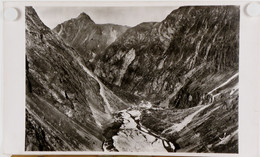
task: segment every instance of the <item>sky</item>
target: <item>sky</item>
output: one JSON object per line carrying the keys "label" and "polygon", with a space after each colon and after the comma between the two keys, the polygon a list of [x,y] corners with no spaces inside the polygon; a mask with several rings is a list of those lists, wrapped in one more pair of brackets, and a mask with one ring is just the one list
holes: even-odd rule
{"label": "sky", "polygon": [[143,22],[159,22],[166,18],[168,14],[179,7],[170,7],[164,6],[162,7],[34,7],[38,15],[45,25],[52,29],[59,24],[72,18],[76,18],[80,13],[84,12],[89,15],[94,22],[98,24],[112,23],[114,24],[125,25],[133,27]]}

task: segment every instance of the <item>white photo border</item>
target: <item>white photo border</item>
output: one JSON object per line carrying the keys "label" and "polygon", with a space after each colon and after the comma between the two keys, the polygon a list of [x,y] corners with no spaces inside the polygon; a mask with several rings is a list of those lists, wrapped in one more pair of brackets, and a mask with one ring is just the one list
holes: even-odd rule
{"label": "white photo border", "polygon": [[[184,1],[104,1],[82,1],[78,2],[64,1],[33,1],[29,2],[21,1],[14,2],[6,1],[3,4],[3,10],[9,7],[13,7],[19,10],[20,16],[16,21],[7,21],[3,20],[3,52],[1,57],[3,57],[3,103],[3,147],[4,153],[9,154],[48,155],[52,154],[59,155],[133,155],[188,156],[240,156],[255,157],[260,154],[259,144],[260,120],[259,108],[260,70],[258,67],[260,67],[260,17],[250,17],[245,13],[245,9],[249,2],[247,1],[239,1],[197,1],[186,0]],[[137,153],[123,152],[115,153],[79,151],[45,152],[40,151],[30,152],[24,150],[25,140],[25,6],[34,6],[51,7],[55,6],[64,7],[68,6],[73,7],[79,7],[86,6],[90,7],[99,6],[193,6],[204,5],[208,6],[215,5],[236,5],[240,6],[240,33],[239,84],[239,154],[233,154],[199,153]]]}

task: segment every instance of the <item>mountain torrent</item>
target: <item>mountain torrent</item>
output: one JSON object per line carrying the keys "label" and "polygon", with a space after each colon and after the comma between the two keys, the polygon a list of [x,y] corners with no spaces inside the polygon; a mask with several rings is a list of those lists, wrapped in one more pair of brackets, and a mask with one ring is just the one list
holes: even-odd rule
{"label": "mountain torrent", "polygon": [[52,30],[45,26],[32,7],[26,7],[26,133],[25,150],[30,151],[82,151],[131,152],[192,152],[215,153],[238,153],[238,108],[239,90],[238,86],[239,78],[239,14],[240,10],[238,6],[186,6],[173,10],[162,22],[145,22],[131,28],[110,24],[95,24],[91,18],[83,12],[76,18],[60,24]]}
{"label": "mountain torrent", "polygon": [[42,23],[34,9],[31,7],[26,7],[26,95],[26,150],[57,150],[61,151],[70,150],[92,150],[101,151],[104,138],[102,134],[105,125],[111,120],[113,111],[122,109],[128,106],[109,90],[103,86],[96,77],[91,76],[86,70],[79,54],[72,48],[68,46],[51,30]]}
{"label": "mountain torrent", "polygon": [[[99,55],[95,58],[96,62],[94,73],[108,86],[119,95],[127,101],[137,104],[142,100],[148,101],[160,108],[166,108],[162,110],[152,109],[143,111],[141,121],[143,125],[160,134],[172,141],[176,141],[181,149],[177,151],[190,152],[237,152],[238,104],[238,76],[239,54],[239,7],[235,6],[194,6],[190,7],[181,7],[171,12],[163,21],[156,23],[142,23],[132,28],[130,28],[114,42],[106,48],[105,52]],[[187,113],[193,114],[189,117]],[[223,81],[227,83],[222,85]]]}

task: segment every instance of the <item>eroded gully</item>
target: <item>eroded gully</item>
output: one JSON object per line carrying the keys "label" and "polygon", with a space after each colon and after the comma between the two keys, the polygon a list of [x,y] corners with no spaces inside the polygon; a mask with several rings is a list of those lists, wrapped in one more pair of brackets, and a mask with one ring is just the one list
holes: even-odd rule
{"label": "eroded gully", "polygon": [[[137,109],[130,108],[130,109],[119,111],[120,117],[122,119],[122,123],[116,135],[112,136],[112,139],[108,142],[109,141],[104,141],[103,146],[103,150],[105,151],[109,151],[132,152],[174,152],[175,148],[175,147],[172,143],[165,139],[146,129],[139,123],[139,119],[141,114],[141,112]],[[76,60],[86,73],[87,73],[99,83],[100,87],[100,94],[104,100],[106,107],[107,111],[112,111],[112,109],[104,93],[103,85],[100,81],[90,70],[86,68],[79,58],[77,58],[74,56]],[[147,103],[144,103],[140,106],[143,106],[143,109],[152,108],[151,104]]]}

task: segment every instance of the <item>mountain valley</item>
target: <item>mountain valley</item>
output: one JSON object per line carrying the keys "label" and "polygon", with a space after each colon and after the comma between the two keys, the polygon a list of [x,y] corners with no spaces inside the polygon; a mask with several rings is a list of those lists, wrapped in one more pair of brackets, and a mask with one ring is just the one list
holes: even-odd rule
{"label": "mountain valley", "polygon": [[52,30],[41,21],[33,7],[26,7],[26,130],[25,151],[91,151],[120,152],[165,152],[172,153],[176,152],[219,153],[238,153],[238,108],[239,90],[238,86],[239,78],[239,6],[185,6],[172,11],[162,22],[144,22],[134,27],[109,24],[97,24],[85,13],[58,25]]}

